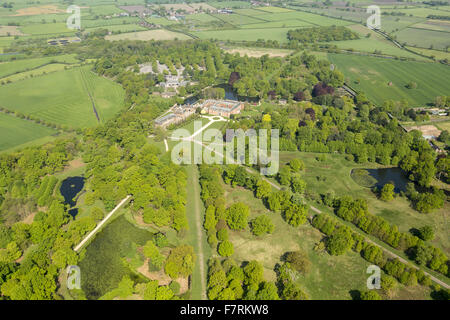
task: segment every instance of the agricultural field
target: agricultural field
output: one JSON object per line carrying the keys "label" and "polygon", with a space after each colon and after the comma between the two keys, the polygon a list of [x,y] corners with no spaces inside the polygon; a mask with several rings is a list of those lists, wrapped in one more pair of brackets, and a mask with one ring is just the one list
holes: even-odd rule
{"label": "agricultural field", "polygon": [[25,79],[43,75],[54,72],[61,71],[74,67],[74,65],[69,65],[58,63],[50,63],[52,64],[45,65],[41,67],[38,67],[29,71],[26,71],[7,76],[3,78],[0,78],[0,82],[1,84],[23,80]]}
{"label": "agricultural field", "polygon": [[61,55],[59,56],[54,56],[39,58],[26,59],[18,60],[7,62],[0,63],[0,79],[4,77],[22,72],[31,70],[39,67],[53,63],[59,63],[72,64],[80,62],[75,57],[75,55]]}
{"label": "agricultural field", "polygon": [[450,21],[429,20],[425,22],[412,25],[410,28],[423,29],[435,31],[440,31],[450,33]]}
{"label": "agricultural field", "polygon": [[[340,54],[329,54],[328,57],[331,62],[335,64],[340,71],[343,72],[350,86],[363,91],[373,101],[378,104],[382,104],[386,99],[397,100],[406,99],[411,106],[423,106],[433,101],[436,96],[447,94],[450,90],[450,84],[447,80],[450,75],[450,67],[434,63],[407,61],[398,61],[391,59],[387,59],[363,56]],[[407,89],[406,86],[410,81],[417,82],[417,89]]]}
{"label": "agricultural field", "polygon": [[450,33],[446,32],[429,30],[412,28],[407,28],[395,33],[396,39],[401,43],[406,43],[407,45],[420,47],[423,48],[445,50],[450,47]]}
{"label": "agricultural field", "polygon": [[104,37],[108,40],[114,41],[121,40],[138,40],[142,41],[155,40],[175,40],[173,39],[186,40],[191,38],[184,34],[171,31],[163,29],[159,29],[157,30],[152,30],[136,32],[119,34],[115,35],[111,35]]}
{"label": "agricultural field", "polygon": [[262,23],[266,20],[261,19],[258,17],[253,17],[235,14],[223,15],[225,14],[214,14],[210,15],[212,16],[227,23],[237,26],[241,25],[258,23]]}
{"label": "agricultural field", "polygon": [[218,9],[226,8],[239,9],[251,8],[252,7],[250,3],[245,1],[208,1],[208,4]]}
{"label": "agricultural field", "polygon": [[415,52],[419,52],[419,53],[430,57],[434,56],[437,60],[441,60],[446,59],[450,61],[450,52],[445,52],[437,50],[433,50],[421,48],[413,47],[406,47],[409,49]]}
{"label": "agricultural field", "polygon": [[28,120],[18,118],[18,117],[0,112],[0,151],[16,147],[57,133],[57,131],[55,130]]}
{"label": "agricultural field", "polygon": [[[113,33],[113,34],[120,33],[135,32],[142,31],[146,31],[147,29],[139,25],[135,24],[121,24],[117,25],[112,25],[102,26],[101,29],[105,29]],[[89,32],[90,32],[94,31],[99,28],[88,28],[84,31]]]}
{"label": "agricultural field", "polygon": [[288,43],[287,32],[292,28],[274,28],[266,29],[262,29],[246,29],[245,31],[237,29],[230,30],[208,31],[192,32],[193,35],[201,39],[219,39],[223,40],[244,41],[255,41],[259,39],[270,40],[275,40],[281,43]]}
{"label": "agricultural field", "polygon": [[231,46],[229,47],[224,47],[225,51],[233,54],[237,53],[242,56],[246,55],[250,57],[260,57],[267,54],[271,57],[284,57],[294,52],[292,50],[280,49],[259,48],[241,47],[237,47]]}
{"label": "agricultural field", "polygon": [[[388,40],[381,35],[361,25],[352,25],[347,27],[359,34],[360,38],[355,40],[333,41],[328,43],[335,45],[341,49],[353,50],[359,52],[365,52],[372,53],[377,52],[385,55],[389,55],[429,61],[429,59],[424,58],[417,55],[413,53],[403,50],[398,47],[392,42]],[[368,37],[366,36],[371,35]]]}
{"label": "agricultural field", "polygon": [[124,95],[123,89],[117,84],[104,78],[96,76],[89,70],[90,66],[57,72],[4,85],[0,87],[0,94],[2,98],[2,107],[28,115],[32,115],[49,122],[66,126],[70,128],[81,128],[96,125],[98,121],[93,109],[94,104],[100,121],[105,121],[117,113],[122,106]]}

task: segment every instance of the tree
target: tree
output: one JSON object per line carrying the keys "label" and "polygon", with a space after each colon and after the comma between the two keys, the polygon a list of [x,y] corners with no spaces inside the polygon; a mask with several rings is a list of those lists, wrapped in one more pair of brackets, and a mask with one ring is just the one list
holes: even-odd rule
{"label": "tree", "polygon": [[228,240],[228,230],[227,228],[223,228],[217,231],[217,238],[219,241],[223,241]]}
{"label": "tree", "polygon": [[244,230],[247,226],[248,222],[247,220],[249,213],[249,208],[244,203],[238,202],[229,207],[226,211],[226,216],[227,216],[226,220],[229,227],[234,230]]}
{"label": "tree", "polygon": [[342,227],[341,227],[331,235],[327,242],[327,248],[328,252],[332,255],[340,255],[344,253],[349,249],[351,248],[354,242],[354,241],[352,237],[351,232],[348,228]]}
{"label": "tree", "polygon": [[434,231],[432,227],[428,225],[427,225],[420,228],[419,229],[419,236],[422,240],[427,241],[431,240],[433,239],[435,235]]}
{"label": "tree", "polygon": [[306,183],[303,179],[298,176],[293,176],[291,179],[291,184],[292,190],[293,192],[302,194],[305,192],[306,188]]}
{"label": "tree", "polygon": [[289,184],[291,179],[291,173],[289,168],[285,166],[279,170],[277,177],[280,184],[285,186]]}
{"label": "tree", "polygon": [[265,198],[269,195],[272,190],[272,186],[266,181],[262,179],[259,179],[257,183],[256,193],[256,197],[260,199]]}
{"label": "tree", "polygon": [[219,255],[224,256],[222,257],[227,257],[231,256],[234,252],[233,244],[230,241],[226,240],[220,243],[218,247],[218,251]]}
{"label": "tree", "polygon": [[304,162],[301,159],[295,158],[289,162],[289,165],[292,171],[296,172],[303,171],[305,168]]}
{"label": "tree", "polygon": [[381,190],[380,197],[380,199],[387,202],[388,201],[390,201],[394,199],[394,190],[395,186],[393,184],[389,183],[386,183]]}
{"label": "tree", "polygon": [[171,251],[169,256],[166,261],[164,268],[166,274],[170,276],[173,280],[180,277],[187,277],[193,272],[195,255],[194,254],[194,250],[192,246],[184,245],[175,248]]}
{"label": "tree", "polygon": [[371,290],[369,291],[363,291],[360,296],[361,300],[381,300],[381,296],[375,291]]}
{"label": "tree", "polygon": [[245,278],[244,279],[244,284],[245,284],[250,287],[257,289],[260,283],[263,279],[263,267],[258,261],[254,260],[248,263],[243,269]]}
{"label": "tree", "polygon": [[174,295],[169,286],[161,286],[157,288],[156,295],[156,300],[170,300]]}
{"label": "tree", "polygon": [[278,291],[278,290],[275,284],[271,282],[264,281],[260,286],[260,288],[257,293],[256,296],[256,300],[279,300]]}
{"label": "tree", "polygon": [[259,236],[268,233],[272,233],[274,230],[274,226],[271,219],[267,215],[263,214],[262,214],[251,221],[251,225],[252,233],[257,236]]}
{"label": "tree", "polygon": [[176,281],[171,281],[171,284],[170,282],[169,287],[171,290],[175,295],[179,294],[180,290],[180,284]]}
{"label": "tree", "polygon": [[133,294],[133,288],[134,284],[132,280],[127,276],[124,276],[120,282],[117,290],[118,294],[117,295],[121,298],[125,298]]}
{"label": "tree", "polygon": [[382,289],[387,295],[391,295],[393,290],[396,286],[397,285],[397,281],[394,277],[387,275],[383,275],[381,278],[381,282],[380,284]]}
{"label": "tree", "polygon": [[286,210],[284,213],[284,217],[287,223],[295,227],[297,227],[305,223],[306,221],[307,210],[306,206],[299,204],[301,205],[295,204],[291,204]]}
{"label": "tree", "polygon": [[289,263],[292,268],[298,272],[305,274],[310,270],[311,263],[307,255],[304,251],[298,250],[299,251],[288,252],[285,257],[285,261]]}
{"label": "tree", "polygon": [[156,300],[156,296],[158,287],[158,281],[156,280],[150,280],[146,285],[143,296],[144,300]]}
{"label": "tree", "polygon": [[143,250],[144,256],[150,259],[149,263],[149,267],[150,271],[156,271],[161,269],[164,264],[165,258],[159,251],[158,247],[156,246],[152,240],[150,240],[144,245]]}

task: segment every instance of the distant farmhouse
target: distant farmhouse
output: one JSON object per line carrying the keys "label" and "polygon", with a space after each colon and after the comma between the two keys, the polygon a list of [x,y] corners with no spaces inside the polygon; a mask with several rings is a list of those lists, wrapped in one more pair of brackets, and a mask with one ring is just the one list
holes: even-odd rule
{"label": "distant farmhouse", "polygon": [[229,9],[219,9],[217,12],[220,14],[232,14],[233,12],[233,10]]}

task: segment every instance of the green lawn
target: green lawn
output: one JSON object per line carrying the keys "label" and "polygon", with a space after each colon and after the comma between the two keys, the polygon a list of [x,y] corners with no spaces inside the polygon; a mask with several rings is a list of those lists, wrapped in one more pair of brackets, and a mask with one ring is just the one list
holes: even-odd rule
{"label": "green lawn", "polygon": [[352,169],[357,168],[376,168],[381,166],[372,163],[362,164],[357,164],[346,160],[344,155],[334,154],[326,154],[327,160],[323,162],[316,161],[316,157],[320,154],[301,152],[280,152],[280,165],[287,163],[294,158],[298,158],[304,161],[306,168],[303,177],[307,183],[307,189],[320,194],[331,192],[338,196],[350,195],[356,198],[359,197],[365,198],[368,202],[369,212],[384,218],[391,223],[396,224],[401,232],[407,232],[412,228],[419,228],[425,225],[430,225],[434,228],[436,235],[433,245],[440,247],[448,254],[450,253],[450,240],[448,237],[448,231],[450,227],[450,222],[448,218],[448,213],[450,209],[448,202],[445,207],[428,214],[422,214],[412,209],[408,200],[402,197],[397,197],[393,201],[387,202],[379,200],[373,192],[368,188],[362,187],[353,180],[350,175]]}
{"label": "green lawn", "polygon": [[[204,214],[205,210],[200,197],[200,186],[198,182],[198,171],[196,165],[188,165],[186,168],[188,182],[186,191],[187,193],[186,214],[188,219],[189,229],[189,233],[186,240],[194,247],[196,258],[194,271],[192,275],[191,299],[201,299],[202,295],[201,278],[199,253],[201,249],[203,256],[203,265],[204,275],[206,278],[207,267],[206,263],[211,255],[211,249],[206,240],[207,238],[203,228]],[[197,215],[199,216],[200,222],[200,231],[197,224]],[[199,233],[201,233],[202,237],[200,242],[198,241]],[[206,279],[204,279],[205,283],[206,285]]]}
{"label": "green lawn", "polygon": [[[411,106],[422,106],[433,101],[436,96],[441,95],[446,95],[450,90],[450,83],[448,80],[450,76],[450,67],[436,63],[401,61],[372,57],[352,55],[353,54],[329,54],[327,58],[342,72],[349,81],[350,86],[363,91],[374,103],[381,104],[387,99],[397,100],[406,99]],[[409,82],[417,82],[417,89],[407,89],[406,86]],[[359,79],[360,83],[356,83]],[[388,84],[392,81],[392,85]]]}
{"label": "green lawn", "polygon": [[39,24],[31,24],[20,27],[20,29],[24,34],[31,35],[37,35],[58,34],[75,34],[74,30],[70,29],[68,29],[66,23],[49,23],[41,24],[43,23]]}
{"label": "green lawn", "polygon": [[[263,264],[265,279],[274,281],[276,276],[273,270],[275,264],[280,262],[281,255],[288,251],[299,250],[306,252],[311,262],[310,272],[305,275],[297,275],[297,281],[311,299],[323,300],[352,299],[351,292],[355,290],[365,290],[367,277],[366,269],[370,264],[357,254],[350,251],[340,256],[332,256],[325,252],[317,252],[313,250],[315,244],[323,239],[323,235],[308,223],[296,228],[288,225],[282,218],[280,214],[268,211],[264,206],[261,200],[255,198],[252,192],[242,188],[225,185],[227,206],[239,201],[248,205],[250,209],[250,219],[262,214],[269,215],[275,227],[273,234],[257,237],[252,235],[249,230],[239,232],[235,231],[230,231],[230,240],[233,244],[235,252],[232,257],[238,262],[257,260]],[[407,288],[400,285],[394,294],[394,299],[426,299],[430,291],[426,288],[421,287]]]}
{"label": "green lawn", "polygon": [[96,125],[97,121],[88,92],[92,96],[101,121],[105,121],[115,115],[123,105],[124,97],[124,92],[120,85],[92,73],[89,66],[57,72],[0,86],[1,106],[7,109],[38,117],[47,121],[75,128],[79,128]]}
{"label": "green lawn", "polygon": [[450,40],[449,33],[447,32],[429,30],[412,28],[407,28],[395,33],[395,35],[400,43],[405,43],[412,46],[416,46],[424,48],[435,49],[445,49],[450,46]]}
{"label": "green lawn", "polygon": [[251,29],[241,30],[237,29],[231,30],[210,31],[192,32],[192,34],[202,39],[218,39],[223,40],[246,41],[255,41],[259,39],[270,40],[276,40],[281,43],[287,43],[287,32],[293,28],[261,28],[259,29]]}
{"label": "green lawn", "polygon": [[68,54],[66,55],[53,56],[38,58],[24,59],[7,62],[0,63],[0,78],[1,78],[21,72],[31,70],[46,64],[59,62],[58,63],[74,64],[80,61],[75,58],[75,54]]}
{"label": "green lawn", "polygon": [[33,141],[49,136],[56,133],[57,131],[42,125],[37,124],[31,121],[26,120],[18,118],[12,115],[8,115],[4,113],[0,112],[0,151],[8,149]]}

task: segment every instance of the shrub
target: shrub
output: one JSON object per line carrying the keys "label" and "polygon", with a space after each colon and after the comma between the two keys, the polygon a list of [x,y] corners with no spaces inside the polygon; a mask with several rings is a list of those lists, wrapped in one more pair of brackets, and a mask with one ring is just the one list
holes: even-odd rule
{"label": "shrub", "polygon": [[274,230],[274,226],[271,219],[268,216],[263,214],[259,216],[251,221],[251,225],[252,233],[257,236],[268,233],[272,233]]}
{"label": "shrub", "polygon": [[233,244],[230,241],[226,240],[222,242],[221,242],[218,247],[218,251],[219,255],[224,256],[222,257],[227,257],[231,256],[234,252]]}
{"label": "shrub", "polygon": [[180,290],[180,285],[177,281],[173,281],[169,284],[169,288],[175,295],[179,294]]}

